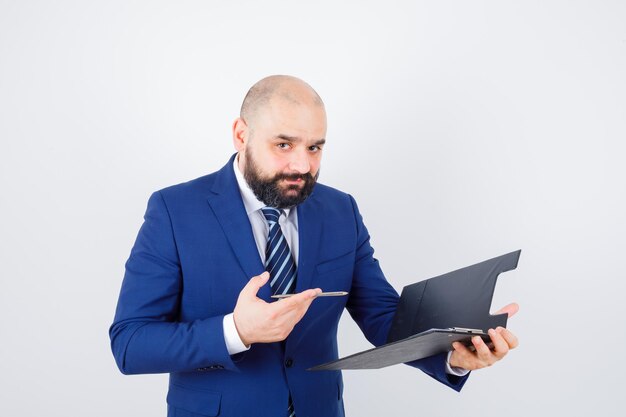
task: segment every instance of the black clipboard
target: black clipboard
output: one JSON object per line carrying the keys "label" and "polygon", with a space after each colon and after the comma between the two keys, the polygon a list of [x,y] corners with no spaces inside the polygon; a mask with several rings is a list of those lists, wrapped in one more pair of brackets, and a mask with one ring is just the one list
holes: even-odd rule
{"label": "black clipboard", "polygon": [[500,273],[516,269],[521,249],[495,258],[404,287],[389,333],[387,343],[378,347],[310,368],[309,370],[376,369],[424,358],[435,354],[452,350],[452,343],[457,340],[469,345],[471,337],[478,335],[489,342],[488,328],[506,327],[508,314],[491,315],[489,311],[497,279]]}

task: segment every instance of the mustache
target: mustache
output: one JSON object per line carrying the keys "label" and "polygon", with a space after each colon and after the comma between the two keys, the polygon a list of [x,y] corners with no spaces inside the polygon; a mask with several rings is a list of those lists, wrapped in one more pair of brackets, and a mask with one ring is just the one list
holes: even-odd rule
{"label": "mustache", "polygon": [[281,173],[276,175],[275,174],[274,181],[284,179],[293,181],[301,179],[301,180],[308,181],[312,181],[314,180],[313,176],[309,173],[301,174],[294,173],[290,174],[285,173]]}

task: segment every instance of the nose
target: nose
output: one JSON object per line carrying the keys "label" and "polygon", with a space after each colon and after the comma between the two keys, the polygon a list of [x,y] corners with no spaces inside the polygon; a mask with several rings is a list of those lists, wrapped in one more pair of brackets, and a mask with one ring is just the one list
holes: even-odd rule
{"label": "nose", "polygon": [[311,166],[307,152],[305,151],[292,152],[292,157],[289,164],[289,168],[290,172],[297,172],[301,174],[305,174],[310,172]]}

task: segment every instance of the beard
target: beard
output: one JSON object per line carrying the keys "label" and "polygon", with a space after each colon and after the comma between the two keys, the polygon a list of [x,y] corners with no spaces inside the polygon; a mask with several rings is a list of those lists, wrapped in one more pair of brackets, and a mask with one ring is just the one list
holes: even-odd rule
{"label": "beard", "polygon": [[[306,200],[313,190],[319,175],[319,169],[314,177],[310,173],[300,174],[296,174],[279,173],[269,178],[264,178],[261,173],[258,165],[254,159],[249,149],[247,149],[245,154],[246,160],[244,172],[244,177],[249,186],[258,200],[270,207],[274,207],[279,209],[290,208],[299,204]],[[290,184],[283,188],[279,184],[280,181],[285,179],[290,180],[302,180],[301,184]]]}

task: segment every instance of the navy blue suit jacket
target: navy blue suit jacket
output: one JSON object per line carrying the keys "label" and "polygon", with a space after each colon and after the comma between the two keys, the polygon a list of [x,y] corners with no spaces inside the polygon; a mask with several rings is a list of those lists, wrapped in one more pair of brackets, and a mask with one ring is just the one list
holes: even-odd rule
{"label": "navy blue suit jacket", "polygon": [[[310,367],[338,358],[337,325],[345,306],[370,342],[377,346],[385,343],[398,300],[398,294],[385,279],[369,241],[369,236],[352,196],[318,183],[308,199],[298,206],[299,255],[296,291],[319,287],[326,291],[349,291],[349,297],[316,299],[284,343],[253,344],[250,350],[230,357],[225,347],[222,318],[234,309],[239,293],[251,277],[264,271],[235,177],[232,159],[218,172],[156,192],[150,198],[143,223],[127,263],[114,321],[110,329],[112,351],[119,368],[124,374],[169,373],[168,416],[284,416],[290,392],[298,417],[343,416],[342,380],[340,371],[305,371]],[[466,379],[445,374],[445,355],[439,355],[410,363],[452,388],[459,390]],[[259,291],[258,297],[270,302],[270,288],[268,284]]]}

